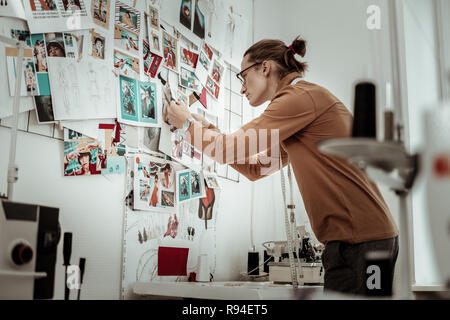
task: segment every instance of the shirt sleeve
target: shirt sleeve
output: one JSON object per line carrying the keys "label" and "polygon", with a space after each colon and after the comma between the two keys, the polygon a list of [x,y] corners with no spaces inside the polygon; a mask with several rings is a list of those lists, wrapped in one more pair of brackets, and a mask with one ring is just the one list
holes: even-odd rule
{"label": "shirt sleeve", "polygon": [[[281,148],[282,159],[285,156],[287,164],[287,155],[280,146],[282,142],[307,126],[315,119],[316,111],[315,103],[308,92],[295,86],[289,86],[279,92],[261,115],[246,124],[238,130],[230,134],[223,134],[214,126],[197,120],[190,126],[186,138],[194,147],[221,164],[229,164],[235,169],[251,180],[256,180],[265,175],[262,169],[268,166],[273,166],[273,162],[278,163],[275,167],[279,170],[279,156]],[[277,170],[268,170],[273,173]]]}

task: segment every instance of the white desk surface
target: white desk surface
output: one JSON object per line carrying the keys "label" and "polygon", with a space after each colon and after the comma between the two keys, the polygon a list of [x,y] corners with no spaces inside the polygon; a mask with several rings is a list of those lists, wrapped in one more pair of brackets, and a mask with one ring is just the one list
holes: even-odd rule
{"label": "white desk surface", "polygon": [[150,295],[161,296],[219,300],[281,300],[300,299],[304,296],[308,296],[314,294],[322,294],[323,290],[323,286],[300,286],[295,292],[291,285],[274,284],[269,282],[224,281],[226,282],[209,282],[205,283],[199,282],[136,282],[133,286],[133,290],[135,294],[143,296]]}

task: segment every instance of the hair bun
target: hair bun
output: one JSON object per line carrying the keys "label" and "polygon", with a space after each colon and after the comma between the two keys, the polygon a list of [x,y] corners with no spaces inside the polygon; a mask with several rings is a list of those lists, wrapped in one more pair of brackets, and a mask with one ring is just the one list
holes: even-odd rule
{"label": "hair bun", "polygon": [[294,39],[291,45],[295,52],[301,56],[302,57],[304,57],[306,53],[306,41],[303,39],[299,37],[295,38],[297,39]]}

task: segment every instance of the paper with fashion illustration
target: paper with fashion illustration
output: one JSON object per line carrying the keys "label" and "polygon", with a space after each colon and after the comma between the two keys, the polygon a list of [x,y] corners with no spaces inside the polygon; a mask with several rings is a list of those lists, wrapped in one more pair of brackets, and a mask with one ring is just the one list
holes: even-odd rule
{"label": "paper with fashion illustration", "polygon": [[175,171],[175,167],[171,162],[155,157],[142,154],[134,155],[134,210],[156,211],[161,212],[176,213],[176,203],[175,192],[176,188]]}
{"label": "paper with fashion illustration", "polygon": [[118,103],[118,108],[117,112],[119,121],[134,125],[152,127],[161,127],[161,90],[158,82],[146,82],[140,81],[127,77],[121,75],[119,78]]}
{"label": "paper with fashion illustration", "polygon": [[203,171],[203,173],[207,187],[213,189],[221,189],[220,185],[218,181],[218,177],[215,173],[207,171]]}
{"label": "paper with fashion illustration", "polygon": [[70,176],[93,175],[121,173],[125,173],[125,157],[123,157],[125,148],[118,142],[111,143],[105,147],[105,142],[114,140],[110,135],[111,131],[102,129],[104,134],[104,139],[103,143],[99,140],[85,136],[75,131],[65,128],[64,131],[64,176]]}
{"label": "paper with fashion illustration", "polygon": [[114,70],[120,74],[129,77],[135,78],[139,78],[140,70],[140,60],[138,57],[134,57],[127,54],[114,49],[114,56],[113,60],[114,64]]}
{"label": "paper with fashion illustration", "polygon": [[206,195],[203,174],[199,171],[188,169],[179,171],[176,172],[177,192],[177,202],[180,203],[191,200],[202,198]]}
{"label": "paper with fashion illustration", "polygon": [[59,31],[69,31],[94,28],[90,12],[86,7],[86,0],[24,0],[23,2],[28,25],[31,33],[43,33]]}
{"label": "paper with fashion illustration", "polygon": [[163,31],[162,34],[162,46],[164,61],[164,67],[177,73],[178,73],[178,40],[174,37],[167,33],[168,32]]}
{"label": "paper with fashion illustration", "polygon": [[91,119],[116,118],[117,113],[115,105],[116,101],[116,78],[106,63],[99,61],[85,61],[77,62],[65,59],[48,58],[48,63],[54,115],[56,120],[74,120]]}

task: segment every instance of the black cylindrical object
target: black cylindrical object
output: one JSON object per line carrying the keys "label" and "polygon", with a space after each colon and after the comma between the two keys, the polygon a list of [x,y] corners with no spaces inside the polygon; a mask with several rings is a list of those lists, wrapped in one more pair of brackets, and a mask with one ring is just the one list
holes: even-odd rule
{"label": "black cylindrical object", "polygon": [[259,252],[248,252],[248,275],[259,275],[259,267],[258,269],[259,263]]}
{"label": "black cylindrical object", "polygon": [[392,296],[392,285],[394,272],[393,268],[392,257],[388,251],[372,251],[367,253],[365,257],[366,277],[366,296]]}
{"label": "black cylindrical object", "polygon": [[354,114],[352,133],[352,137],[359,137],[376,138],[376,88],[374,84],[369,82],[360,82],[355,87]]}
{"label": "black cylindrical object", "polygon": [[72,233],[66,233],[68,232],[64,233],[63,252],[63,265],[66,266],[70,265],[70,260],[72,248]]}
{"label": "black cylindrical object", "polygon": [[264,263],[263,270],[265,273],[269,273],[269,268],[268,263],[272,261],[274,261],[274,257],[270,255],[267,254],[267,250],[264,250],[264,261],[263,259]]}

